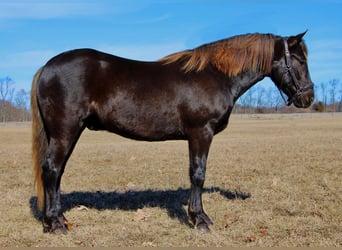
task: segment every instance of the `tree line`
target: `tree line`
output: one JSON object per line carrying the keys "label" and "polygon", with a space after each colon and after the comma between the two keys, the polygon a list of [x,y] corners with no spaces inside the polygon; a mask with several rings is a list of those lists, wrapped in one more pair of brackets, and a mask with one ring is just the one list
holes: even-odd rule
{"label": "tree line", "polygon": [[[233,112],[236,113],[283,113],[298,112],[300,111],[292,106],[287,107],[282,99],[278,89],[273,85],[266,87],[262,85],[255,85],[242,96],[240,97],[235,106]],[[15,82],[9,77],[0,78],[0,122],[21,121],[30,121],[31,117],[29,101],[30,101],[30,92],[23,89],[17,90],[15,88]],[[315,85],[315,101],[310,109],[300,110],[302,112],[342,112],[342,83],[337,79],[332,79],[327,82],[323,82]]]}
{"label": "tree line", "polygon": [[0,122],[21,121],[30,121],[31,119],[30,106],[29,108],[30,93],[23,89],[16,91],[14,81],[10,77],[0,78]]}

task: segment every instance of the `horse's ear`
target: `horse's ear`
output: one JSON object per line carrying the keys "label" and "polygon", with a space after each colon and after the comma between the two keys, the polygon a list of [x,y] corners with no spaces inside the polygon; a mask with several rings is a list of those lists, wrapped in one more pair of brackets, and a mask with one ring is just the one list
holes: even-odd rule
{"label": "horse's ear", "polygon": [[295,46],[295,45],[299,44],[302,40],[303,36],[307,33],[308,30],[306,30],[306,31],[295,36],[292,36],[288,38],[288,43],[289,47]]}

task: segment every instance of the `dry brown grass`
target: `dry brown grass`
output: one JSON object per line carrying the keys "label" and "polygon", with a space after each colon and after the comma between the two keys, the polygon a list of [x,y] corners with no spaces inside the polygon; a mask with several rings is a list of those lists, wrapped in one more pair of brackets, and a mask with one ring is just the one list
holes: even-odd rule
{"label": "dry brown grass", "polygon": [[[30,126],[0,126],[0,193],[1,197],[0,212],[0,246],[211,246],[342,246],[341,178],[342,174],[342,114],[328,114],[272,115],[249,116],[233,115],[228,129],[215,137],[210,153],[204,195],[204,207],[215,223],[210,234],[202,234],[190,228],[186,218],[187,207],[186,202],[189,184],[188,175],[188,155],[186,142],[176,141],[153,143],[132,141],[104,132],[84,132],[68,164],[62,180],[63,200],[66,216],[73,224],[73,230],[66,235],[43,234],[39,216],[34,205],[36,198],[33,192],[30,153]],[[251,193],[247,199],[243,193]]]}

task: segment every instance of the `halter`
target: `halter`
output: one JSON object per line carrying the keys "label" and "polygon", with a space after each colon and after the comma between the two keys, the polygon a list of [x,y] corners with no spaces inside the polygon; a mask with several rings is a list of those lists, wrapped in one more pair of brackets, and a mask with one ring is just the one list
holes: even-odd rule
{"label": "halter", "polygon": [[294,97],[297,96],[301,96],[303,92],[313,88],[313,84],[311,83],[306,84],[304,87],[300,87],[299,81],[298,80],[294,72],[292,65],[291,57],[288,46],[287,38],[283,38],[285,51],[285,63],[286,67],[282,76],[281,83],[280,87],[278,87],[279,90],[282,98],[288,107],[289,106],[291,105],[293,101],[293,97],[288,97],[288,98],[287,102],[281,89],[282,85],[283,87],[283,82],[284,76],[288,73],[290,73],[290,75],[294,84],[296,91]]}

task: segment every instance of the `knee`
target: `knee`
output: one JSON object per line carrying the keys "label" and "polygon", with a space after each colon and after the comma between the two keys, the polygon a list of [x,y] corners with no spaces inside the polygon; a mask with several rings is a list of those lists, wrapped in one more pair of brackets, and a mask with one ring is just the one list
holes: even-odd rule
{"label": "knee", "polygon": [[42,175],[43,180],[48,181],[52,179],[54,179],[58,176],[58,172],[54,165],[50,159],[45,159],[42,166],[43,170]]}
{"label": "knee", "polygon": [[202,187],[204,185],[205,177],[205,169],[200,167],[199,167],[195,170],[193,172],[192,170],[190,175],[192,184],[194,184],[194,185]]}

